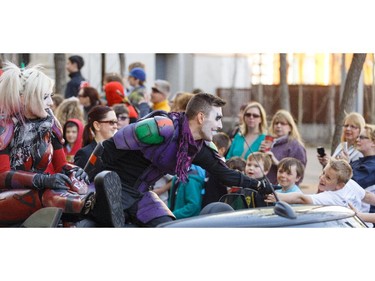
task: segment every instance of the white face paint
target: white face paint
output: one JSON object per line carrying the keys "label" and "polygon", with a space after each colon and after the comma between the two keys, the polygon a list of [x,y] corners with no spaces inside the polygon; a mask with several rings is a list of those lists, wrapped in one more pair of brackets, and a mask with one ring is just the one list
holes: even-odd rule
{"label": "white face paint", "polygon": [[222,129],[222,108],[220,107],[212,107],[211,111],[209,112],[208,117],[206,114],[204,117],[202,126],[201,131],[201,138],[207,141],[212,141],[213,135],[220,129]]}
{"label": "white face paint", "polygon": [[26,107],[25,117],[29,119],[44,118],[46,117],[48,112],[51,111],[51,108],[53,104],[52,95],[52,93],[45,93],[43,97],[43,101],[42,103],[43,109],[41,110],[37,108],[33,107],[33,105],[31,104],[27,104]]}

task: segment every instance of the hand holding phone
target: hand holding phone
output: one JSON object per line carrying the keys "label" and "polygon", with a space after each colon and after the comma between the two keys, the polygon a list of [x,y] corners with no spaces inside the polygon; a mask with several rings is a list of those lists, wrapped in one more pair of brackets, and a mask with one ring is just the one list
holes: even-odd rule
{"label": "hand holding phone", "polygon": [[318,153],[320,157],[324,157],[326,155],[324,147],[318,147],[317,149],[317,153]]}
{"label": "hand holding phone", "polygon": [[342,149],[344,153],[348,154],[348,143],[347,142],[343,142],[342,145]]}

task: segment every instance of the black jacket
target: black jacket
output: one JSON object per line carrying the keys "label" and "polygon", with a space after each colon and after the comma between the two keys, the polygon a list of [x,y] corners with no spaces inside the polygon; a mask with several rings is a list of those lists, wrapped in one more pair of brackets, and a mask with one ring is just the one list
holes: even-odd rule
{"label": "black jacket", "polygon": [[67,83],[65,91],[65,98],[76,97],[77,97],[78,93],[80,88],[81,82],[85,81],[85,78],[82,76],[80,71],[77,72],[75,72],[68,75],[72,79]]}

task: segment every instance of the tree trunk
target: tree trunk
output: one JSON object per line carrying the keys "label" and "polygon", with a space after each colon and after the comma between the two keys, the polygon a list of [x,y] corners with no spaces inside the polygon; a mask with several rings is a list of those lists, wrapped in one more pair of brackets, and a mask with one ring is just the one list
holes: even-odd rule
{"label": "tree trunk", "polygon": [[280,54],[280,105],[281,109],[286,109],[284,110],[290,111],[290,107],[289,94],[287,80],[287,65],[286,54]]}
{"label": "tree trunk", "polygon": [[358,89],[358,85],[364,62],[365,62],[366,54],[354,54],[352,60],[347,76],[344,89],[342,98],[339,109],[339,112],[336,118],[336,124],[332,142],[331,152],[333,153],[335,149],[339,143],[342,130],[343,121],[347,113],[353,112],[354,104],[354,97],[357,93]]}
{"label": "tree trunk", "polygon": [[125,77],[126,60],[125,54],[123,53],[119,53],[120,70],[120,73],[121,77]]}
{"label": "tree trunk", "polygon": [[101,80],[101,85],[105,84],[104,83],[104,79],[106,71],[106,57],[105,53],[102,53],[101,56],[101,78],[102,82]]}
{"label": "tree trunk", "polygon": [[60,94],[64,97],[64,93],[66,84],[66,73],[65,68],[66,62],[66,58],[65,54],[54,54],[54,58],[55,76],[55,93]]}

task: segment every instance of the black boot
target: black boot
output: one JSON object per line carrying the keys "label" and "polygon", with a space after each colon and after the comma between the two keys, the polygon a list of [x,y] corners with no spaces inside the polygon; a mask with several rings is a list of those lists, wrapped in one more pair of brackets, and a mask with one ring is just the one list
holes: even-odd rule
{"label": "black boot", "polygon": [[108,171],[103,171],[96,176],[94,180],[96,192],[96,201],[93,209],[91,214],[98,223],[102,226],[107,227],[123,227],[125,224],[125,219],[121,201],[121,182],[119,177],[116,172]]}

